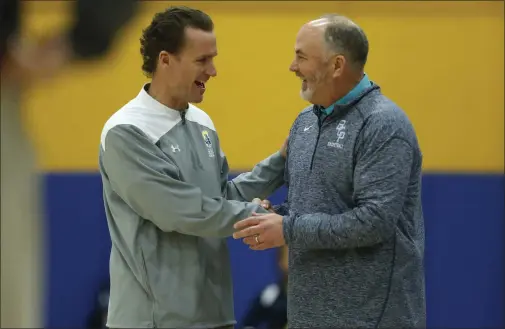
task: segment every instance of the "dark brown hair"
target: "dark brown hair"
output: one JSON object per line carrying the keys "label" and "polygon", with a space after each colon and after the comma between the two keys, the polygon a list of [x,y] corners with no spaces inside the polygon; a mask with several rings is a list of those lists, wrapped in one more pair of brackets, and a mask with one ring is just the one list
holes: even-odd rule
{"label": "dark brown hair", "polygon": [[162,12],[157,13],[148,27],[144,30],[140,40],[141,46],[140,50],[143,60],[142,69],[146,75],[150,77],[155,71],[159,54],[162,50],[174,54],[179,53],[183,47],[185,42],[185,32],[186,28],[190,27],[209,32],[213,31],[214,25],[210,17],[205,13],[199,10],[183,6],[173,6]]}

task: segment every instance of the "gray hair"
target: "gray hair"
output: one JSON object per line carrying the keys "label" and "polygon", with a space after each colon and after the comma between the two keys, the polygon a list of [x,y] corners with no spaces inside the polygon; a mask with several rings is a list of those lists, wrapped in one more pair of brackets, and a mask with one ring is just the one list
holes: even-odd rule
{"label": "gray hair", "polygon": [[329,51],[334,54],[342,54],[352,66],[359,70],[363,70],[367,60],[369,48],[368,40],[364,32],[359,26],[349,19],[343,16],[334,14],[328,14],[321,17],[319,21],[324,20],[324,39]]}

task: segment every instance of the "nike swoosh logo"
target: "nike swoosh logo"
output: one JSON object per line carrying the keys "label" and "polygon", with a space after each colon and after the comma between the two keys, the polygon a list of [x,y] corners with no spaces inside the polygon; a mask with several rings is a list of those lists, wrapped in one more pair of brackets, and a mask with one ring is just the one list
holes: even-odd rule
{"label": "nike swoosh logo", "polygon": [[304,130],[304,132],[309,130],[312,126],[308,126],[310,127],[305,127]]}

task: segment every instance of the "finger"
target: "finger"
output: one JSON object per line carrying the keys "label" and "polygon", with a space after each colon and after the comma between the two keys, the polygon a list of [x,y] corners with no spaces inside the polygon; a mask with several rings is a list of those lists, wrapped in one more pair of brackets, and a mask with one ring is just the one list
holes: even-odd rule
{"label": "finger", "polygon": [[251,246],[258,244],[256,241],[254,236],[251,236],[243,238],[243,242],[248,245]]}
{"label": "finger", "polygon": [[244,229],[233,234],[234,239],[238,239],[247,237],[252,236],[256,234],[258,234],[264,230],[259,226],[255,225],[257,226],[252,226]]}
{"label": "finger", "polygon": [[256,225],[257,226],[253,226],[245,228],[243,230],[235,232],[233,235],[234,239],[237,239],[249,237],[256,235],[263,231],[260,227]]}
{"label": "finger", "polygon": [[269,200],[264,200],[261,202],[261,206],[266,209],[268,210],[271,206],[271,204]]}
{"label": "finger", "polygon": [[269,248],[269,244],[265,243],[258,243],[260,244],[250,245],[249,249],[257,251],[265,250],[271,248],[270,246]]}
{"label": "finger", "polygon": [[[234,224],[234,228],[237,230],[240,230],[246,228],[250,226],[257,225],[260,223],[260,220],[256,218],[252,217],[249,217]],[[253,215],[255,214],[254,212]]]}

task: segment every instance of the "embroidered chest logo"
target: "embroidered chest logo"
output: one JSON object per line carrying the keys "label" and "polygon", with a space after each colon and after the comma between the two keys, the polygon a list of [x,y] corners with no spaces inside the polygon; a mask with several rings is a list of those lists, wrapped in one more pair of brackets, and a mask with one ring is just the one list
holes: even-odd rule
{"label": "embroidered chest logo", "polygon": [[333,142],[328,142],[327,146],[330,147],[342,149],[343,148],[343,144],[342,144],[344,137],[345,139],[346,131],[345,133],[346,127],[346,120],[341,120],[338,124],[336,128],[337,134],[337,140]]}
{"label": "embroidered chest logo", "polygon": [[179,145],[173,145],[172,143],[171,148],[173,153],[178,152],[180,152],[181,151]]}
{"label": "embroidered chest logo", "polygon": [[208,131],[204,130],[203,132],[202,130],[202,135],[205,145],[206,145],[209,157],[213,158],[215,155],[213,148],[212,142],[209,136],[209,135]]}

